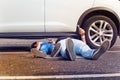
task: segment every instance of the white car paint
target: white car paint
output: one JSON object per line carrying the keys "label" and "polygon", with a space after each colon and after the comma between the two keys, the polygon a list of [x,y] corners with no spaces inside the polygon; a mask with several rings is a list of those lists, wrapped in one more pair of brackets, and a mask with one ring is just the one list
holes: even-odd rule
{"label": "white car paint", "polygon": [[[46,0],[45,8],[46,10],[45,9],[46,13],[45,14],[46,18],[45,16],[46,20],[45,18],[46,22],[46,31],[49,32],[58,31],[56,32],[60,31],[59,32],[63,31],[67,31],[71,32],[69,31],[75,32],[77,23],[80,17],[80,14],[81,16],[83,12],[92,7],[94,0],[86,0],[88,1],[82,0],[56,0],[58,1],[54,0]],[[51,25],[47,24],[50,23],[52,24]],[[56,23],[54,24],[51,23]],[[83,4],[84,3],[86,4]]]}
{"label": "white car paint", "polygon": [[108,8],[115,12],[119,17],[120,19],[120,0],[95,0],[93,8],[94,7],[98,7],[102,6],[103,7]]}
{"label": "white car paint", "polygon": [[120,2],[117,0],[0,0],[0,32],[75,32],[76,30],[77,23],[82,14],[89,9],[95,7],[105,7],[109,8],[119,14],[119,18],[120,16]]}
{"label": "white car paint", "polygon": [[44,32],[44,0],[0,0],[0,32]]}

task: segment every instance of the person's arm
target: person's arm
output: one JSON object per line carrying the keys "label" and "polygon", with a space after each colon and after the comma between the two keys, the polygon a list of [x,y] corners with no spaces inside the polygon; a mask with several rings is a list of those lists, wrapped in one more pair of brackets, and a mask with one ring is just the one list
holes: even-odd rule
{"label": "person's arm", "polygon": [[80,28],[78,28],[79,33],[81,36],[82,41],[85,43],[86,43],[85,34],[85,33],[84,29]]}
{"label": "person's arm", "polygon": [[51,38],[47,40],[49,41],[49,42],[55,45],[55,43],[56,43],[54,39]]}
{"label": "person's arm", "polygon": [[40,44],[43,42],[37,42],[36,47],[37,45],[36,49],[39,50],[40,48]]}

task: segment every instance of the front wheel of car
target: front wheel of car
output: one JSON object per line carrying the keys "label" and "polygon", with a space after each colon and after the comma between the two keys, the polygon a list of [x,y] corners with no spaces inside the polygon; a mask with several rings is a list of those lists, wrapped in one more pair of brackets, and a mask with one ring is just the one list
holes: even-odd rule
{"label": "front wheel of car", "polygon": [[99,15],[95,15],[97,16],[93,16],[86,20],[83,26],[85,30],[86,34],[86,41],[91,48],[97,48],[98,47],[107,39],[111,41],[111,46],[110,46],[111,48],[114,44],[116,40],[117,36],[117,29],[115,23],[109,18],[105,16]]}

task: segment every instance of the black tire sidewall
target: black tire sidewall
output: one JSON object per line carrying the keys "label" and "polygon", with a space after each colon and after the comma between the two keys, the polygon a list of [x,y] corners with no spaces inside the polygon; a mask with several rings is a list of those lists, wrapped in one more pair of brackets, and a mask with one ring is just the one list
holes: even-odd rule
{"label": "black tire sidewall", "polygon": [[117,36],[117,29],[115,23],[109,18],[105,16],[99,15],[95,15],[97,16],[93,16],[86,20],[84,24],[83,23],[83,27],[86,33],[85,36],[86,34],[86,41],[88,45],[92,48],[98,48],[99,46],[94,45],[90,40],[88,34],[89,34],[88,31],[90,27],[91,24],[98,20],[103,20],[107,22],[112,26],[113,32],[113,40],[112,38],[110,47],[112,47],[114,44],[116,40]]}

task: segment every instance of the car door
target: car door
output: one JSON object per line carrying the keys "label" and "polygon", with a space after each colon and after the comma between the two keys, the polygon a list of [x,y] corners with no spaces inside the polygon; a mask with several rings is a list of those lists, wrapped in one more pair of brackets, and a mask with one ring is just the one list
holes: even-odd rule
{"label": "car door", "polygon": [[0,0],[0,32],[44,32],[44,0]]}
{"label": "car door", "polygon": [[45,22],[46,32],[72,32],[76,30],[76,26],[79,19],[82,14],[88,9],[92,7],[94,0],[45,0]]}

